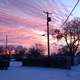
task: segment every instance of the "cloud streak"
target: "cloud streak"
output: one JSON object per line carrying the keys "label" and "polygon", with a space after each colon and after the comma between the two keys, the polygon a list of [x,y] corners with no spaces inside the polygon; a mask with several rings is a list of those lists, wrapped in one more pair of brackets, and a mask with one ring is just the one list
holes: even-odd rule
{"label": "cloud streak", "polygon": [[[63,12],[62,7],[58,7],[56,3],[55,4],[55,0],[0,0],[0,41],[1,39],[0,43],[5,42],[5,35],[8,35],[9,41],[9,43],[14,44],[20,44],[24,46],[31,45],[32,45],[38,42],[43,43],[45,46],[47,41],[44,40],[47,40],[40,35],[47,32],[45,32],[46,30],[46,15],[42,12],[44,11],[48,11],[55,14],[49,15],[53,17],[52,20],[51,24],[50,22],[50,27],[53,28],[56,26],[57,27],[59,27],[61,23],[65,18],[65,13],[67,14],[65,10]],[[66,4],[65,7],[66,9]]]}

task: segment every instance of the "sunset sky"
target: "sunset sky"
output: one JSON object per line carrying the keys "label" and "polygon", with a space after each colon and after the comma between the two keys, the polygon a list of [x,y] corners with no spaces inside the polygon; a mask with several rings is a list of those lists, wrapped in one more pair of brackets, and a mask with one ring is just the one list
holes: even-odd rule
{"label": "sunset sky", "polygon": [[[78,0],[0,0],[0,44],[5,44],[5,35],[8,35],[8,44],[19,45],[21,45],[25,47],[29,47],[35,44],[36,43],[40,43],[46,45],[47,45],[46,36],[41,36],[42,34],[46,34],[46,15],[42,12],[45,11],[50,11],[48,12],[53,13],[49,16],[52,17],[52,21],[50,22],[50,26],[51,30],[53,28],[61,28],[60,26],[62,22],[64,22],[66,18],[69,14],[71,10],[74,6],[77,1]],[[78,17],[80,17],[80,2],[71,16],[70,19],[77,16]],[[56,47],[59,45],[61,45],[61,43],[57,44],[55,38],[53,42],[51,37],[51,42],[54,43],[55,48]]]}

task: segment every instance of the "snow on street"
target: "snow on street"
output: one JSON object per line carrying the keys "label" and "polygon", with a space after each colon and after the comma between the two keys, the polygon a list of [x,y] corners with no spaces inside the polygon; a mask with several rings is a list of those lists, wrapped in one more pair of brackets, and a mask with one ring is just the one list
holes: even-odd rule
{"label": "snow on street", "polygon": [[74,67],[70,70],[61,69],[53,68],[46,68],[32,67],[22,67],[20,62],[12,62],[10,63],[11,67],[10,66],[8,70],[0,70],[0,80],[80,80],[80,65]]}

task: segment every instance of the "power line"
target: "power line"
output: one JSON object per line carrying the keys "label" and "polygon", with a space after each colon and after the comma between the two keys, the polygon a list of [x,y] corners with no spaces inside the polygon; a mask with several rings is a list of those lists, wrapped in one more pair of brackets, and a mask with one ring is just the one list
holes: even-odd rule
{"label": "power line", "polygon": [[64,25],[67,21],[71,15],[73,11],[74,11],[80,0],[78,0],[74,7],[73,8],[68,16],[62,25],[63,28]]}

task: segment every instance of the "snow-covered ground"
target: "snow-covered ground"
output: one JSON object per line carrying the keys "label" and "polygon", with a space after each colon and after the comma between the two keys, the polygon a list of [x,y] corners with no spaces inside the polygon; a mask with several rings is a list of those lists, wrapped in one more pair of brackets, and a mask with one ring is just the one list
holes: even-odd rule
{"label": "snow-covered ground", "polygon": [[7,70],[0,70],[0,80],[80,80],[80,65],[74,67],[70,70],[61,69],[49,68],[45,68],[31,67],[22,67],[20,62],[11,62],[10,66],[11,64],[11,67]]}

